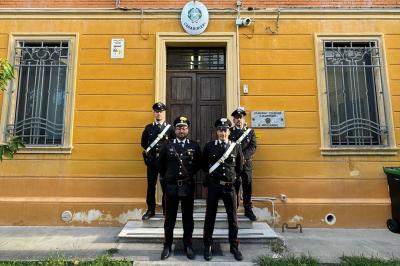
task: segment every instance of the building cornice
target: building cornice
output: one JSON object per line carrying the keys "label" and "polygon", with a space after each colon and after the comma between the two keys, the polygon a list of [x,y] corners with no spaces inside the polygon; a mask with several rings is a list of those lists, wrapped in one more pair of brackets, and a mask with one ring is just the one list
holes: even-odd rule
{"label": "building cornice", "polygon": [[[13,13],[26,12],[113,12],[117,11],[122,12],[141,11],[143,8],[0,8],[0,12],[9,12]],[[281,11],[288,12],[355,12],[364,11],[368,12],[383,11],[396,12],[394,11],[400,12],[400,5],[398,8],[392,7],[362,7],[357,8],[343,7],[289,7],[279,8]],[[182,10],[179,8],[145,8],[143,9],[149,11],[164,12],[179,12]],[[244,12],[255,12],[276,11],[278,8],[252,8],[249,11],[248,8],[242,8],[241,11]],[[235,11],[235,8],[209,8],[208,10],[212,12],[229,11]]]}
{"label": "building cornice", "polygon": [[[39,19],[43,18],[72,19],[96,19],[100,18],[105,19],[127,19],[144,18],[148,19],[157,18],[176,18],[180,15],[181,9],[152,9],[148,8],[144,9],[98,8],[19,8],[15,9],[0,9],[0,19],[21,19],[34,18]],[[366,18],[375,19],[379,18],[390,19],[398,19],[400,15],[400,8],[278,8],[263,8],[265,9],[246,10],[241,10],[242,16],[253,16],[260,19],[267,18],[275,18],[278,10],[280,11],[280,19],[294,19],[305,18],[326,19],[347,18],[351,19]],[[218,19],[230,18],[237,14],[235,9],[217,9],[209,8],[210,15]]]}

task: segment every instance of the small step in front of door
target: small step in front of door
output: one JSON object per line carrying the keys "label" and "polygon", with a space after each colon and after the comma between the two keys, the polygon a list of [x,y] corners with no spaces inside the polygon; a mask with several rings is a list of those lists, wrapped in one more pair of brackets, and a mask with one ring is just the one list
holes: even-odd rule
{"label": "small step in front of door", "polygon": [[[135,239],[164,239],[164,218],[162,214],[158,213],[155,216],[146,221],[129,221],[122,230],[119,235],[120,238]],[[266,222],[252,222],[240,212],[243,210],[239,207],[238,214],[238,218],[239,232],[238,236],[240,240],[251,239],[255,240],[260,239],[272,239],[278,237],[274,230],[272,230]],[[194,200],[194,211],[193,216],[195,225],[194,227],[193,238],[203,238],[203,231],[205,216],[205,210],[206,204],[205,200]],[[228,239],[228,228],[227,215],[222,201],[219,202],[213,237],[217,239]],[[182,221],[182,213],[178,211],[174,233],[174,238],[182,238],[183,234]]]}
{"label": "small step in front of door", "polygon": [[[164,216],[158,212],[155,216],[146,221],[143,221],[144,226],[148,228],[155,228],[164,226]],[[226,213],[221,212],[217,214],[215,224],[215,228],[228,228],[228,222]],[[194,228],[204,228],[205,213],[197,212],[193,213],[194,224]],[[240,227],[244,229],[248,229],[252,227],[252,223],[247,217],[242,214],[238,214],[238,223]],[[182,214],[178,212],[175,227],[182,227]]]}
{"label": "small step in front of door", "polygon": [[[118,235],[120,238],[143,239],[150,239],[148,238],[160,239],[164,238],[164,228],[162,227],[155,228],[149,227],[143,227],[143,223],[140,221],[129,221]],[[261,222],[252,222],[252,228],[244,229],[239,229],[238,237],[240,240],[251,239],[272,239],[278,237],[274,230],[269,227],[267,223]],[[218,239],[228,239],[228,229],[215,228],[214,231],[213,238]],[[203,228],[195,228],[192,236],[193,238],[202,239],[203,237]],[[174,232],[174,238],[183,238],[183,229],[180,227],[175,227]]]}
{"label": "small step in front of door", "polygon": [[[195,199],[194,201],[194,205],[193,212],[196,213],[203,213],[203,215],[206,211],[206,204],[205,200],[201,199]],[[220,200],[218,204],[217,213],[226,213],[224,204],[222,200]],[[242,212],[244,212],[244,210],[242,206],[239,206],[238,210],[237,211],[238,214]],[[178,210],[180,213],[181,208],[180,209],[180,203],[179,206]]]}

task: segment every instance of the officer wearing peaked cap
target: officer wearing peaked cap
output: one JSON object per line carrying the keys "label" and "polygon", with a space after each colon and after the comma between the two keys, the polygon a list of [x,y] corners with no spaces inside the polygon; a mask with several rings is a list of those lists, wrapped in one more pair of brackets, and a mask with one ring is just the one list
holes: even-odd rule
{"label": "officer wearing peaked cap", "polygon": [[158,164],[161,175],[165,177],[165,204],[166,210],[164,228],[165,235],[164,246],[161,256],[163,260],[169,257],[171,250],[171,246],[173,242],[173,232],[175,225],[179,202],[181,202],[183,229],[183,237],[184,251],[189,259],[195,259],[195,253],[192,247],[192,236],[194,225],[193,216],[194,194],[194,189],[195,183],[193,177],[196,172],[200,169],[201,157],[201,151],[198,143],[188,139],[190,125],[190,121],[186,116],[181,116],[176,118],[174,122],[176,139],[170,140],[164,143],[161,148]]}
{"label": "officer wearing peaked cap", "polygon": [[[243,197],[243,204],[245,211],[245,216],[249,218],[251,221],[255,221],[256,217],[252,210],[252,204],[251,200],[252,192],[252,174],[253,168],[252,157],[256,150],[256,138],[254,130],[247,127],[245,119],[246,113],[245,109],[243,107],[239,107],[231,114],[233,118],[234,125],[231,130],[231,133],[229,137],[230,141],[240,142],[242,149],[245,161],[244,165],[243,170],[240,175],[242,181]],[[237,192],[239,191],[239,187],[237,187]]]}
{"label": "officer wearing peaked cap", "polygon": [[219,199],[223,199],[227,215],[229,227],[229,234],[230,250],[236,260],[242,260],[242,255],[238,248],[239,244],[238,238],[237,207],[237,197],[235,189],[235,183],[239,181],[237,177],[242,170],[243,158],[240,144],[229,141],[228,137],[230,132],[231,122],[226,118],[221,118],[214,123],[217,130],[217,139],[206,144],[203,151],[202,164],[203,169],[207,174],[204,184],[207,188],[206,202],[207,202],[203,239],[205,248],[204,251],[204,258],[211,261],[212,255],[212,239]]}
{"label": "officer wearing peaked cap", "polygon": [[[142,134],[141,141],[141,145],[144,149],[143,154],[144,160],[147,167],[147,184],[148,182],[146,202],[148,208],[142,219],[145,221],[155,215],[156,200],[155,199],[155,192],[159,171],[157,167],[157,161],[162,143],[169,139],[176,138],[172,126],[165,121],[165,112],[167,108],[164,103],[158,102],[152,106],[154,118],[154,121],[146,126]],[[162,203],[164,204],[164,199]]]}

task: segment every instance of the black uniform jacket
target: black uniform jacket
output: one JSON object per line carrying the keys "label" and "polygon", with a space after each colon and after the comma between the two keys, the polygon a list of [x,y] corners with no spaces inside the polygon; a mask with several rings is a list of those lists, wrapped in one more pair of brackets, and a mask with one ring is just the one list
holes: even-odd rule
{"label": "black uniform jacket", "polygon": [[173,183],[179,180],[190,178],[201,168],[201,151],[200,147],[198,143],[192,140],[186,139],[184,147],[183,148],[176,138],[175,140],[166,141],[161,147],[159,156],[158,161],[158,168],[162,177],[168,183]]}
{"label": "black uniform jacket", "polygon": [[[154,122],[147,125],[146,126],[142,134],[141,141],[141,145],[145,151],[150,145],[158,136],[163,130],[167,124],[165,121],[160,129],[157,124]],[[174,129],[171,125],[170,127],[162,139],[151,149],[147,155],[147,161],[148,165],[156,165],[157,161],[157,156],[164,141],[170,139],[174,139],[175,137]]]}
{"label": "black uniform jacket", "polygon": [[211,174],[208,174],[210,169],[223,155],[232,143],[233,142],[229,141],[227,146],[224,150],[221,146],[219,141],[215,140],[207,143],[204,148],[203,155],[202,166],[203,170],[207,173],[205,184],[212,182],[217,184],[221,181],[230,182],[234,182],[235,178],[238,177],[243,168],[243,161],[244,161],[242,152],[241,145],[236,145],[233,150],[230,154],[228,158],[215,169]]}
{"label": "black uniform jacket", "polygon": [[[256,138],[255,133],[253,129],[251,129],[251,130],[247,136],[242,140],[241,145],[245,161],[244,170],[251,170],[252,168],[252,158],[255,153],[256,149]],[[231,130],[229,137],[230,140],[236,142],[248,128],[246,127],[239,129],[236,127],[232,127]]]}

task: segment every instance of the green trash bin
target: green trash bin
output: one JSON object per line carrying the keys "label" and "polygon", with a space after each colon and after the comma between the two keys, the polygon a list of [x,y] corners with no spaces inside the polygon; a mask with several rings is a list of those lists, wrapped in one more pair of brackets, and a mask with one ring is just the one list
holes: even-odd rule
{"label": "green trash bin", "polygon": [[388,219],[387,222],[387,226],[390,231],[396,233],[400,233],[400,167],[383,167],[384,172],[387,176],[389,190],[391,201],[392,219]]}

